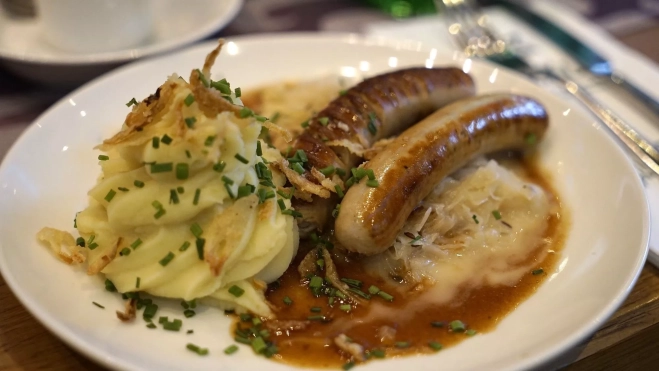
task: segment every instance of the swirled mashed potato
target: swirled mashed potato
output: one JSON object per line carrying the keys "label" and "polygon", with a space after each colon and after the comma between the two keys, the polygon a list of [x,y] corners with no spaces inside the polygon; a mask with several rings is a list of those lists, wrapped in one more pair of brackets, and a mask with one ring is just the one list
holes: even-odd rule
{"label": "swirled mashed potato", "polygon": [[[205,77],[212,61],[207,60],[204,72],[193,71],[189,83],[174,74],[151,96],[134,106],[121,131],[98,147],[105,153],[99,157],[102,173],[89,194],[89,206],[75,216],[77,229],[86,246],[84,251],[88,265],[88,274],[103,273],[122,292],[142,291],[157,296],[188,300],[203,298],[228,309],[247,310],[266,317],[273,315],[264,297],[265,284],[275,280],[285,271],[297,250],[299,237],[294,217],[280,211],[281,204],[290,209],[290,200],[279,195],[286,195],[285,178],[268,164],[281,158],[280,153],[258,141],[264,119],[243,107],[230,104],[228,100],[239,103],[235,93],[225,94],[212,87]],[[72,239],[44,230],[39,237],[52,245],[71,244]]]}

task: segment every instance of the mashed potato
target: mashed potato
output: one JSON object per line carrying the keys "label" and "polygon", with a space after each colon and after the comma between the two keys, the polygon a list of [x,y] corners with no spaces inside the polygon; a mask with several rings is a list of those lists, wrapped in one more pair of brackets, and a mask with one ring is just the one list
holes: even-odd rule
{"label": "mashed potato", "polygon": [[[89,206],[76,215],[76,227],[86,248],[67,246],[77,254],[86,253],[89,274],[103,273],[121,293],[139,291],[157,296],[187,300],[201,298],[227,309],[247,310],[266,318],[273,314],[264,297],[265,285],[281,276],[296,253],[299,241],[297,225],[292,215],[282,211],[290,208],[290,190],[283,189],[285,178],[268,164],[281,159],[280,153],[258,140],[265,118],[253,114],[249,109],[228,105],[226,100],[241,103],[234,93],[225,95],[197,81],[205,79],[198,70],[192,74],[190,84],[174,74],[155,94],[134,106],[121,131],[98,147],[105,153],[99,157],[102,173],[89,194]],[[45,228],[38,237],[57,249],[57,245],[71,245],[73,239]]]}

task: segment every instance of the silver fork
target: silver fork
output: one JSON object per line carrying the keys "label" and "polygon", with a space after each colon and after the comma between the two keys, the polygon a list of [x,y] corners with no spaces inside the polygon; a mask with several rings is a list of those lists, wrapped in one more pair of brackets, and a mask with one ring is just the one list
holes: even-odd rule
{"label": "silver fork", "polygon": [[548,80],[558,83],[606,125],[617,137],[647,168],[639,169],[643,175],[648,175],[648,168],[659,176],[659,151],[623,120],[597,100],[586,90],[575,82],[563,76],[558,72],[547,67],[539,68],[534,68],[521,57],[512,52],[507,46],[506,41],[497,36],[495,31],[488,26],[486,19],[478,7],[469,0],[435,0],[438,9],[443,9],[449,23],[448,31],[456,43],[463,49],[466,56],[473,57],[485,58],[506,67],[514,69],[525,74],[535,80]]}

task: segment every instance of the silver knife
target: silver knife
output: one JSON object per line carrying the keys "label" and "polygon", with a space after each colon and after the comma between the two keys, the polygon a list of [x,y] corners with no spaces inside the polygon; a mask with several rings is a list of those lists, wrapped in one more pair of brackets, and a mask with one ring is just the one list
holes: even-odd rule
{"label": "silver knife", "polygon": [[646,93],[641,89],[625,79],[620,75],[615,73],[609,61],[582,42],[557,25],[516,2],[507,0],[490,0],[487,4],[494,4],[502,7],[527,23],[561,48],[584,68],[593,74],[604,78],[622,88],[628,92],[641,102],[654,113],[659,116],[659,102]]}

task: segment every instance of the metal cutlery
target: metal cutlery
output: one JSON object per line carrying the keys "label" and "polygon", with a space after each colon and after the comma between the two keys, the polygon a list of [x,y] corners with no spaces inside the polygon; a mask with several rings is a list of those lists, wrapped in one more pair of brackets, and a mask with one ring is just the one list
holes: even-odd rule
{"label": "metal cutlery", "polygon": [[516,70],[536,80],[543,79],[558,83],[609,128],[626,147],[648,168],[659,175],[659,151],[623,120],[598,101],[586,90],[575,82],[565,77],[560,73],[547,67],[535,68],[522,58],[511,51],[504,40],[496,36],[495,32],[486,24],[486,19],[477,7],[468,0],[435,0],[438,9],[443,9],[449,21],[449,31],[456,43],[462,47],[467,56],[485,58],[499,64]]}

